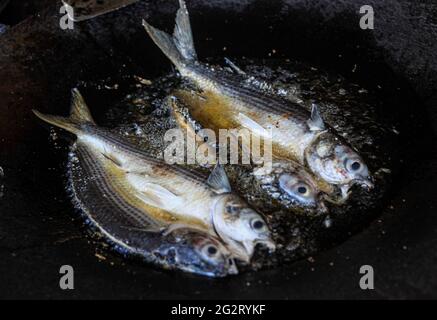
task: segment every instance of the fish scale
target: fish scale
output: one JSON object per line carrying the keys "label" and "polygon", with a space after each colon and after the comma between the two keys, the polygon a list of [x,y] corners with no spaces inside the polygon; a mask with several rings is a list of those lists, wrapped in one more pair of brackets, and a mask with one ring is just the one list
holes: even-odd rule
{"label": "fish scale", "polygon": [[221,73],[217,68],[213,71],[208,67],[198,64],[186,67],[198,77],[204,81],[207,79],[220,89],[226,94],[239,100],[240,102],[267,112],[272,112],[279,115],[283,115],[285,113],[289,113],[300,122],[304,122],[310,118],[310,113],[297,103],[294,103],[281,97],[275,96],[267,92],[259,90],[247,84],[248,77],[241,76],[233,74],[230,76],[228,72],[222,71]]}
{"label": "fish scale", "polygon": [[[162,229],[166,225],[155,220],[136,207],[130,204],[120,196],[120,187],[117,188],[113,186],[120,183],[115,176],[108,176],[107,170],[104,170],[102,163],[102,159],[99,159],[96,154],[92,154],[85,146],[77,145],[76,151],[78,157],[83,164],[83,167],[87,177],[97,190],[101,190],[105,197],[104,202],[100,197],[96,197],[91,201],[95,201],[97,207],[103,205],[108,206],[117,212],[121,212],[129,218],[132,225],[140,227],[145,230],[153,229],[158,230]],[[107,182],[111,180],[111,184]],[[87,196],[88,200],[91,199]]]}

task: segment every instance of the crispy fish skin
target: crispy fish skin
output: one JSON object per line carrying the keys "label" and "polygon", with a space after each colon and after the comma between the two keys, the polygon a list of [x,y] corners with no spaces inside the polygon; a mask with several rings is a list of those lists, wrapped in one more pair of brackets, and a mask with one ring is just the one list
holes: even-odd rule
{"label": "crispy fish skin", "polygon": [[148,209],[148,214],[168,224],[168,230],[187,226],[205,229],[212,234],[220,236],[236,257],[248,263],[253,254],[256,244],[262,243],[274,249],[275,245],[270,236],[270,232],[265,222],[261,216],[247,205],[244,201],[232,192],[225,171],[220,167],[216,167],[207,180],[191,170],[177,166],[173,166],[150,156],[145,152],[106,129],[98,127],[94,122],[83,98],[77,90],[73,90],[73,100],[71,114],[69,118],[47,115],[34,111],[37,116],[47,122],[73,133],[77,136],[77,143],[86,146],[91,150],[105,157],[118,167],[124,178],[124,184],[128,183],[131,187],[131,193],[136,195],[131,197],[130,201],[136,201],[134,205],[139,206],[143,203],[148,205],[171,213],[170,219],[159,211]]}
{"label": "crispy fish skin", "polygon": [[359,155],[337,134],[333,128],[325,125],[318,111],[317,105],[313,105],[311,113],[298,104],[259,90],[249,84],[247,76],[241,73],[233,75],[216,68],[212,68],[200,63],[197,59],[188,13],[185,2],[180,0],[180,8],[177,13],[175,30],[172,36],[153,27],[143,20],[143,25],[154,42],[173,63],[177,68],[183,77],[191,80],[203,91],[202,95],[206,100],[202,108],[193,111],[193,115],[199,122],[208,124],[212,129],[245,127],[257,134],[271,130],[273,151],[274,156],[287,159],[293,159],[301,164],[309,167],[312,172],[328,183],[340,186],[345,198],[350,187],[356,183],[372,188],[373,184],[366,165]]}
{"label": "crispy fish skin", "polygon": [[111,161],[81,143],[77,143],[72,154],[70,165],[70,181],[75,203],[101,232],[114,244],[119,251],[136,255],[147,261],[161,266],[166,269],[176,269],[188,272],[211,277],[221,277],[239,273],[229,251],[220,240],[201,230],[188,228],[179,228],[170,233],[164,234],[158,231],[165,223],[149,215],[147,210],[160,210],[152,207],[147,207],[136,202],[132,195],[133,190],[125,180],[118,167]]}

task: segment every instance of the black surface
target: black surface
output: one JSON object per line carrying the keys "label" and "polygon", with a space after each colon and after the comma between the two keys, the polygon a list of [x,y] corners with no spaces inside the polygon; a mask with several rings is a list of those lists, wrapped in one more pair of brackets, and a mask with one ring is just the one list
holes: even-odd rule
{"label": "black surface", "polygon": [[[437,80],[436,5],[430,1],[373,1],[376,17],[374,32],[358,29],[360,1],[198,1],[188,1],[193,20],[197,47],[201,56],[223,55],[222,47],[228,47],[227,55],[265,57],[275,48],[278,56],[298,58],[337,72],[368,87],[381,86],[381,95],[404,99],[401,110],[393,110],[394,116],[403,122],[405,143],[402,152],[403,171],[396,179],[396,185],[381,217],[367,228],[344,243],[315,257],[311,261],[303,261],[278,269],[246,274],[223,280],[211,280],[183,274],[165,272],[127,260],[115,254],[100,249],[86,234],[86,230],[66,199],[62,175],[65,154],[49,146],[46,132],[30,113],[31,108],[58,113],[67,112],[70,88],[76,85],[78,80],[100,79],[124,69],[151,78],[170,65],[146,36],[140,25],[141,18],[148,18],[153,24],[170,29],[177,5],[176,1],[145,1],[116,13],[77,25],[73,31],[62,31],[59,27],[58,4],[14,27],[0,38],[0,162],[5,172],[5,194],[0,200],[0,298],[225,298],[230,299],[253,298],[437,298],[437,223],[435,190],[437,174],[435,137],[436,127]],[[61,291],[58,286],[60,265],[71,264],[75,269],[75,291]],[[373,265],[375,272],[375,291],[364,291],[359,288],[359,268],[363,265]],[[96,250],[107,259],[102,261],[95,256]],[[398,85],[403,89],[402,95],[395,91]],[[355,63],[359,67],[352,73]]]}

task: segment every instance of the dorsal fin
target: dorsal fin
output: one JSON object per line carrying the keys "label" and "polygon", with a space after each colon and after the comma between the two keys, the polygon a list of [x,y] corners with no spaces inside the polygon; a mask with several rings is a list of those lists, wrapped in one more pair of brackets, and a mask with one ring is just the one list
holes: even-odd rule
{"label": "dorsal fin", "polygon": [[70,116],[70,120],[79,123],[83,123],[87,122],[95,124],[88,107],[83,97],[77,88],[75,88],[71,90],[72,96]]}
{"label": "dorsal fin", "polygon": [[209,177],[208,178],[207,183],[214,191],[215,192],[219,194],[223,193],[227,193],[231,192],[231,187],[226,173],[222,165],[218,164],[214,167],[214,168]]}
{"label": "dorsal fin", "polygon": [[325,130],[325,125],[323,120],[319,112],[318,107],[317,105],[313,103],[312,106],[311,113],[311,117],[307,121],[308,126],[311,131],[320,131]]}
{"label": "dorsal fin", "polygon": [[185,0],[179,0],[180,6],[178,12],[177,10],[176,23],[173,35],[174,42],[177,48],[184,58],[190,61],[194,61],[197,60],[197,54],[195,50],[192,32],[189,15],[186,5]]}

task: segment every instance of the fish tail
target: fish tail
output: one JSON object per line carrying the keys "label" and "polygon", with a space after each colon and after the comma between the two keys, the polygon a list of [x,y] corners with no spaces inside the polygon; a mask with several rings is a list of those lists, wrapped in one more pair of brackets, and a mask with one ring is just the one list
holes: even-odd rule
{"label": "fish tail", "polygon": [[92,117],[88,107],[78,89],[72,89],[72,103],[70,115],[69,117],[65,117],[43,114],[36,110],[32,110],[37,117],[46,122],[53,125],[64,129],[76,135],[80,134],[82,132],[82,128],[84,124],[89,124],[96,125]]}
{"label": "fish tail", "polygon": [[155,28],[143,20],[143,25],[154,42],[173,63],[179,70],[188,62],[192,62],[197,60],[197,56],[194,44],[190,22],[188,11],[184,0],[179,0],[180,4],[180,7],[177,13],[176,19],[176,23],[173,35],[170,35],[162,31]]}

